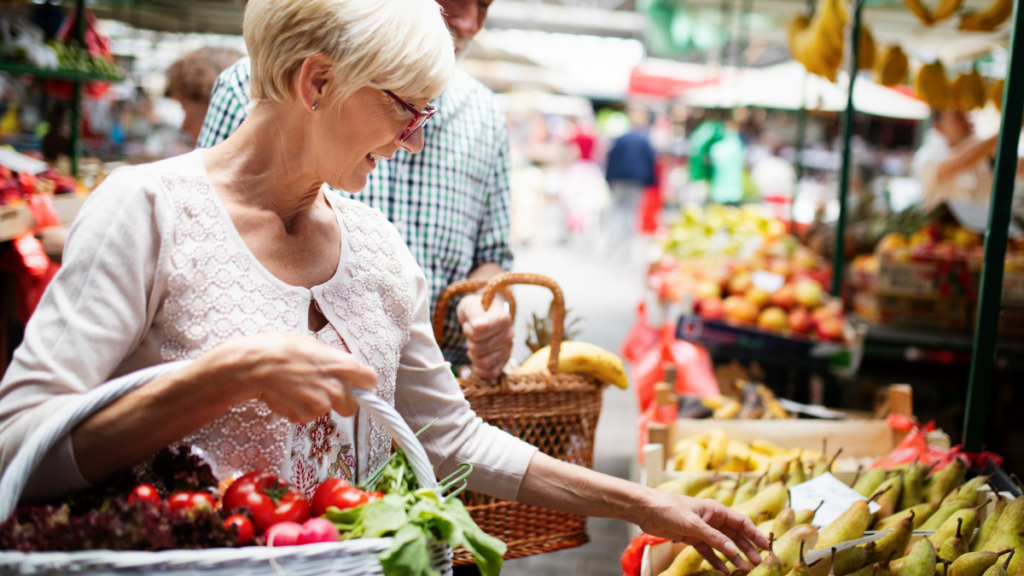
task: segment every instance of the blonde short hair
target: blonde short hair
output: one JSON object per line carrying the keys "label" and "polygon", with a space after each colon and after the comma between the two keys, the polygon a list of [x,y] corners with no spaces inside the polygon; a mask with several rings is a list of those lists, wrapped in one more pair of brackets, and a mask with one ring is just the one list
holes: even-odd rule
{"label": "blonde short hair", "polygon": [[283,102],[291,100],[291,81],[306,57],[322,53],[333,61],[334,88],[329,98],[335,102],[342,102],[361,88],[371,84],[409,98],[435,97],[444,89],[454,68],[454,46],[436,0],[249,0],[245,9],[243,33],[251,60],[250,90],[253,101],[267,100]]}

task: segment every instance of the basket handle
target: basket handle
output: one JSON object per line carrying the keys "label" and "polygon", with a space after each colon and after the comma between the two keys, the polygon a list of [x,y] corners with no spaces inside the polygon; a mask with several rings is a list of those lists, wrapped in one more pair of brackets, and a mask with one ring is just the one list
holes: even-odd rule
{"label": "basket handle", "polygon": [[[84,394],[80,394],[40,425],[24,442],[0,478],[0,522],[6,521],[14,511],[27,482],[38,464],[58,440],[68,434],[76,425],[115,400],[155,379],[178,370],[189,364],[192,360],[183,360],[153,366],[116,378]],[[394,408],[370,392],[352,387],[353,394],[358,404],[380,422],[406,454],[421,487],[432,488],[438,485],[424,449],[413,432]]]}
{"label": "basket handle", "polygon": [[[474,292],[486,286],[488,282],[484,280],[474,279],[467,279],[452,283],[443,292],[438,300],[433,319],[433,329],[436,342],[440,346],[444,331],[449,306],[452,299],[459,295]],[[509,313],[514,323],[516,315],[516,302],[510,290],[502,288],[501,293],[509,305]],[[488,310],[490,301],[483,309]]]}
{"label": "basket handle", "polygon": [[481,300],[485,310],[489,307],[496,293],[511,285],[520,284],[536,285],[548,288],[553,294],[552,309],[552,332],[548,367],[551,374],[557,373],[558,359],[564,334],[565,307],[563,294],[558,284],[551,278],[541,275],[529,273],[505,272],[495,277],[486,285]]}

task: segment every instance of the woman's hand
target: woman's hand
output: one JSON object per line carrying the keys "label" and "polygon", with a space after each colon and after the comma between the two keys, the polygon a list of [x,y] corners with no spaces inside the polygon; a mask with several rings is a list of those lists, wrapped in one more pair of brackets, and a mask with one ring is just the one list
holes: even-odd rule
{"label": "woman's hand", "polygon": [[295,423],[309,422],[333,409],[343,416],[350,416],[356,413],[357,404],[350,390],[353,386],[372,391],[379,382],[375,372],[352,355],[324,344],[312,337],[280,332],[261,334],[228,342],[215,348],[199,359],[211,363],[211,372],[226,375],[231,384],[247,391],[249,396],[266,403],[271,410]]}
{"label": "woman's hand", "polygon": [[[637,523],[645,533],[692,545],[716,569],[728,574],[730,571],[712,549],[720,551],[738,568],[746,572],[761,561],[758,548],[767,548],[769,544],[748,517],[713,500],[691,498],[652,490],[653,494],[648,494],[649,504],[640,508]],[[750,562],[743,559],[744,554]]]}
{"label": "woman's hand", "polygon": [[724,573],[729,573],[724,564],[714,553],[713,549],[722,552],[738,569],[748,572],[762,561],[757,548],[769,548],[767,538],[759,532],[749,518],[714,501],[673,495],[556,460],[538,451],[533,457],[521,484],[517,500],[526,504],[563,512],[624,520],[636,524],[649,534],[691,544],[713,566]]}

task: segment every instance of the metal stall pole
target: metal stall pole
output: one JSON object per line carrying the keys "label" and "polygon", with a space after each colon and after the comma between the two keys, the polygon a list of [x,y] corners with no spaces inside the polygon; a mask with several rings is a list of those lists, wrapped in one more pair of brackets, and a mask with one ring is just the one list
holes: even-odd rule
{"label": "metal stall pole", "polygon": [[[802,179],[804,167],[802,160],[803,149],[805,145],[807,110],[807,87],[810,74],[805,68],[802,82],[801,97],[801,106],[797,113],[797,130],[795,148],[795,170],[796,176],[793,190],[791,196],[790,218],[791,228],[791,232],[796,232],[795,208],[795,204],[800,181]],[[812,17],[814,13],[814,5],[813,0],[808,0],[808,18]]]}
{"label": "metal stall pole", "polygon": [[1004,266],[1017,163],[1017,152],[1024,112],[1024,50],[1024,20],[1021,16],[1020,2],[1015,2],[1011,31],[1007,72],[1003,93],[1001,128],[999,133],[988,225],[986,233],[974,346],[967,394],[963,438],[964,451],[979,452],[984,444],[985,423],[990,419],[988,415],[993,365],[995,361],[998,322],[1000,313]]}
{"label": "metal stall pole", "polygon": [[[79,160],[81,132],[81,111],[83,82],[75,79],[72,83],[71,122],[70,138],[71,150],[71,175],[77,177]],[[76,0],[77,15],[75,25],[75,37],[80,47],[85,48],[84,36],[85,32],[85,0]]]}
{"label": "metal stall pole", "polygon": [[855,111],[853,99],[854,87],[858,69],[861,16],[864,0],[855,0],[853,24],[851,31],[851,49],[849,65],[850,69],[847,105],[844,113],[842,162],[839,192],[839,213],[836,225],[832,278],[832,294],[839,297],[842,289],[847,203],[849,188],[851,161],[850,145],[853,133]]}

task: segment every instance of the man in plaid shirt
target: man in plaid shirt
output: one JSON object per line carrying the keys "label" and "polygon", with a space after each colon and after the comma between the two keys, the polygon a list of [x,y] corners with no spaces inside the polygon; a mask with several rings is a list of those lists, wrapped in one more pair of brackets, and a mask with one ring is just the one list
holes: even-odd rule
{"label": "man in plaid shirt", "polygon": [[[369,176],[366,188],[356,197],[382,211],[398,230],[426,275],[432,294],[431,310],[447,284],[467,278],[487,280],[512,267],[512,255],[509,245],[508,133],[504,114],[494,94],[470,76],[458,70],[436,104],[438,113],[423,125],[423,151],[415,156],[400,148],[390,160],[383,159]],[[455,365],[471,363],[476,376],[487,379],[497,378],[511,355],[513,334],[511,318],[500,301],[484,312],[479,293],[463,297],[454,311],[450,309],[441,346],[446,358]],[[197,145],[201,148],[211,147],[227,138],[242,123],[247,114],[250,62],[246,57],[219,75]],[[464,56],[474,35],[481,29],[491,0],[440,0],[459,57]]]}

